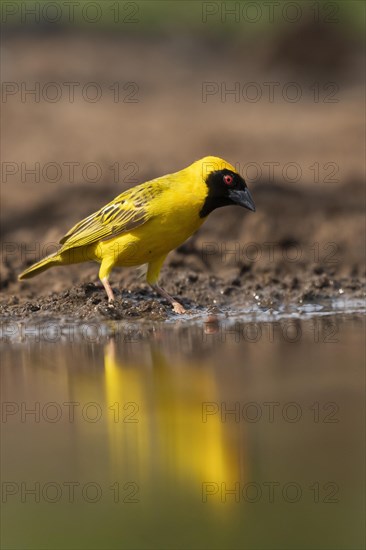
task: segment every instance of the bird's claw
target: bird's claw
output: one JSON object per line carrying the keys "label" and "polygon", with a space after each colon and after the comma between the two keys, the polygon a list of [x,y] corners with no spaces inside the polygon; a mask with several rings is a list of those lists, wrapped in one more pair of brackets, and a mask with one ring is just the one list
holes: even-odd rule
{"label": "bird's claw", "polygon": [[173,311],[178,314],[182,314],[186,313],[186,311],[184,307],[178,302],[174,302],[172,303],[173,307]]}

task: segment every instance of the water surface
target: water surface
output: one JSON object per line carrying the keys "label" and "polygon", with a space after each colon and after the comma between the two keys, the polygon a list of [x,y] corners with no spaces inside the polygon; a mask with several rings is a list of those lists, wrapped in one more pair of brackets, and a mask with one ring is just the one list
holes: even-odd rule
{"label": "water surface", "polygon": [[[319,315],[313,310],[295,318],[290,315],[261,318],[242,315],[199,318],[152,324],[125,323],[76,327],[65,322],[62,329],[50,321],[36,327],[19,327],[3,345],[2,386],[2,539],[4,548],[59,549],[179,549],[185,548],[204,549],[354,549],[362,547],[364,539],[364,479],[365,439],[364,354],[363,349],[364,319],[360,313]],[[7,336],[16,329],[7,325]]]}

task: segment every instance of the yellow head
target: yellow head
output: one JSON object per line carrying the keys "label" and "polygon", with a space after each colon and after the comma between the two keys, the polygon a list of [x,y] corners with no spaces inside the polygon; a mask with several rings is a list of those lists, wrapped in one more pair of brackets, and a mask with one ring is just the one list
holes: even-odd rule
{"label": "yellow head", "polygon": [[195,162],[186,169],[189,172],[199,181],[205,185],[206,193],[204,203],[200,212],[200,218],[205,217],[216,208],[229,205],[239,205],[255,212],[255,205],[245,181],[232,165],[219,157],[207,156]]}
{"label": "yellow head", "polygon": [[204,180],[206,180],[207,176],[212,172],[216,171],[225,170],[226,169],[230,171],[235,172],[235,168],[229,163],[223,159],[218,157],[212,156],[207,156],[194,162],[191,166],[197,168],[201,173]]}

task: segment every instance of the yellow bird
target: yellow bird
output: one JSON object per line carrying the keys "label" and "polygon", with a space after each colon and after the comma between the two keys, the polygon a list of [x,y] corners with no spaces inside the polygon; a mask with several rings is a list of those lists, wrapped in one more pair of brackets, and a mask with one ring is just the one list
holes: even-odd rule
{"label": "yellow bird", "polygon": [[60,241],[61,246],[58,251],[33,265],[20,274],[19,280],[30,278],[52,267],[88,261],[95,261],[100,263],[99,277],[106,291],[110,303],[114,300],[113,292],[108,280],[111,270],[116,266],[139,266],[147,263],[146,280],[153,289],[170,302],[175,313],[185,313],[184,307],[158,285],[159,272],[168,253],[188,239],[201,225],[210,213],[217,208],[228,205],[239,205],[255,212],[255,205],[244,180],[235,170],[233,166],[219,158],[210,156],[202,158],[184,169],[141,184],[122,193],[104,207],[76,224]]}

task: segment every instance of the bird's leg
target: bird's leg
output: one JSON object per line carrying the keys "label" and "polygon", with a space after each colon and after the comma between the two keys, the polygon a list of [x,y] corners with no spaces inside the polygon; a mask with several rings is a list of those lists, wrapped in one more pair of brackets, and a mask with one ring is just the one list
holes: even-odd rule
{"label": "bird's leg", "polygon": [[103,277],[105,278],[101,278],[101,281],[107,294],[109,303],[113,302],[115,300],[113,291],[109,283],[108,278],[109,277]]}
{"label": "bird's leg", "polygon": [[182,314],[186,311],[182,305],[178,302],[171,296],[162,288],[157,283],[160,271],[166,256],[166,254],[149,263],[147,272],[146,279],[151,288],[159,294],[169,302],[173,307],[174,313]]}
{"label": "bird's leg", "polygon": [[150,283],[151,288],[167,300],[169,301],[169,302],[173,307],[174,312],[179,314],[183,314],[187,312],[186,311],[185,308],[162,288],[157,284],[152,284]]}

